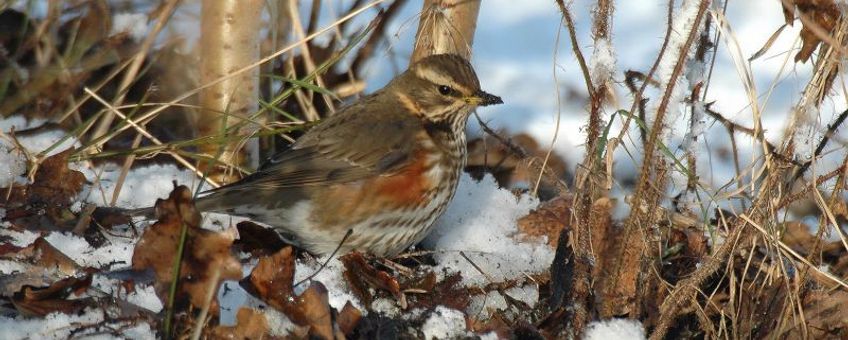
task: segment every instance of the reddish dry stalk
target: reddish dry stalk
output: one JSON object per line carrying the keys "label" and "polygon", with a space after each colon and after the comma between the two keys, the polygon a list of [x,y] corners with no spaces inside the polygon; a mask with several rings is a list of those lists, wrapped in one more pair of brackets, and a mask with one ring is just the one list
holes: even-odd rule
{"label": "reddish dry stalk", "polygon": [[614,6],[613,5],[613,0],[598,0],[593,20],[593,33],[595,40],[600,39],[605,39],[609,38],[609,34]]}
{"label": "reddish dry stalk", "polygon": [[[662,192],[654,192],[656,188],[664,188],[664,176],[655,171],[658,163],[662,161],[655,156],[658,141],[665,122],[665,115],[669,105],[671,94],[678,79],[681,75],[689,51],[698,35],[695,27],[699,27],[706,11],[709,0],[701,0],[691,31],[688,35],[686,42],[680,48],[678,59],[670,77],[667,81],[667,87],[658,106],[653,125],[647,142],[639,179],[631,204],[631,214],[625,222],[622,246],[618,251],[616,258],[618,259],[609,274],[610,279],[604,289],[603,297],[615,297],[615,300],[606,302],[606,306],[615,306],[615,314],[628,313],[632,315],[638,315],[638,307],[635,303],[635,296],[627,296],[635,293],[637,289],[637,276],[633,275],[626,276],[622,274],[642,266],[643,256],[646,252],[645,228],[655,224],[657,215],[653,213],[656,209],[662,196]],[[622,291],[627,295],[621,296]]]}
{"label": "reddish dry stalk", "polygon": [[[574,218],[576,222],[572,230],[570,239],[574,257],[574,265],[571,291],[567,293],[569,297],[566,302],[574,311],[569,315],[571,320],[566,320],[573,332],[573,336],[580,337],[590,317],[590,300],[594,270],[592,246],[593,242],[592,236],[594,227],[601,227],[599,223],[592,221],[592,208],[596,199],[606,196],[603,187],[593,175],[598,174],[603,178],[603,169],[596,153],[602,122],[601,116],[609,79],[591,79],[587,64],[577,41],[575,27],[568,8],[562,0],[558,0],[557,3],[562,13],[564,23],[568,30],[574,54],[581,68],[590,98],[590,113],[585,155],[582,169],[576,180],[574,204],[575,210]],[[613,1],[609,0],[598,0],[593,23],[593,30],[595,41],[609,38]]]}
{"label": "reddish dry stalk", "polygon": [[435,54],[451,53],[459,55],[470,60],[473,41],[480,4],[480,0],[426,0],[424,2],[415,39],[414,48],[410,62],[413,63],[427,56]]}
{"label": "reddish dry stalk", "polygon": [[[717,272],[730,258],[737,249],[748,249],[755,233],[746,232],[748,223],[745,219],[739,218],[730,229],[730,232],[723,243],[712,256],[703,261],[701,266],[697,269],[687,278],[678,282],[661,306],[659,321],[649,339],[664,339],[669,328],[680,314],[684,305],[691,302],[705,280]],[[780,192],[779,188],[782,184],[785,173],[784,167],[777,166],[771,168],[762,188],[756,197],[751,208],[746,213],[752,221],[759,223],[769,220],[770,215],[768,212],[776,211],[772,205],[779,198]]]}

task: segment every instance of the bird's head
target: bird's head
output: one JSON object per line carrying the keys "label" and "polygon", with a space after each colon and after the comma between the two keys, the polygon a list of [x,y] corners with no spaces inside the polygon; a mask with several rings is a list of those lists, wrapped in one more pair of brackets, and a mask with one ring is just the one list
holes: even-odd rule
{"label": "bird's head", "polygon": [[439,54],[426,57],[411,65],[407,71],[397,77],[385,89],[399,98],[401,104],[415,114],[432,121],[454,121],[458,119],[466,119],[470,113],[478,106],[485,106],[504,103],[500,97],[488,93],[481,90],[478,78],[470,63],[465,59],[455,54]]}

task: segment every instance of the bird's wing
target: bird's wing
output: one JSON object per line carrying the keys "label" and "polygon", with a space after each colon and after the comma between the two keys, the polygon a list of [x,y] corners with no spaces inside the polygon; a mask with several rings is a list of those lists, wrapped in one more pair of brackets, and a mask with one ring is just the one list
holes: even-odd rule
{"label": "bird's wing", "polygon": [[394,173],[410,162],[414,151],[416,134],[422,129],[421,121],[414,116],[396,111],[400,108],[375,102],[371,97],[346,108],[326,119],[302,136],[291,148],[276,155],[266,162],[258,171],[238,182],[213,190],[218,191],[290,188],[348,182],[376,175],[385,175]]}

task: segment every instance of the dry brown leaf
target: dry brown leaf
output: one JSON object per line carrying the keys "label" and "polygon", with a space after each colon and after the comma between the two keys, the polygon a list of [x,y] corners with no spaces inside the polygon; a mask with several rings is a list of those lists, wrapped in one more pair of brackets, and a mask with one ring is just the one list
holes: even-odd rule
{"label": "dry brown leaf", "polygon": [[53,156],[46,158],[37,171],[34,177],[34,182],[30,188],[30,195],[48,203],[65,205],[70,204],[77,194],[81,191],[82,187],[86,180],[82,173],[68,168],[68,159],[75,149],[71,148]]}
{"label": "dry brown leaf", "polygon": [[292,247],[286,247],[271,256],[260,258],[256,266],[252,271],[249,278],[252,287],[256,292],[259,298],[273,307],[286,312],[291,305],[290,299],[293,295],[293,280],[295,268],[295,261]]}
{"label": "dry brown leaf", "polygon": [[343,334],[347,335],[351,334],[358,324],[362,317],[362,313],[348,301],[342,309],[336,319],[340,330]]}
{"label": "dry brown leaf", "polygon": [[242,307],[237,313],[235,326],[217,326],[211,330],[210,339],[259,339],[267,336],[269,329],[268,321],[263,313],[254,309]]}
{"label": "dry brown leaf", "polygon": [[329,302],[327,289],[319,282],[313,282],[308,289],[296,298],[296,304],[300,313],[300,320],[310,326],[309,335],[312,337],[318,337],[322,339],[334,339],[334,333],[332,319],[332,311]]}
{"label": "dry brown leaf", "polygon": [[512,326],[508,323],[500,313],[496,313],[486,320],[480,320],[470,317],[468,321],[468,329],[478,334],[485,334],[493,332],[496,334],[498,339],[506,339],[513,338]]}
{"label": "dry brown leaf", "polygon": [[[12,188],[8,201],[5,201],[7,211],[4,220],[16,220],[22,218],[32,218],[31,222],[20,223],[30,229],[52,229],[57,225],[74,218],[68,208],[81,190],[85,181],[84,175],[78,171],[68,169],[68,158],[73,152],[72,148],[47,158],[37,167],[33,183],[22,186],[16,186]],[[7,188],[0,189],[0,191],[6,192]],[[41,219],[47,217],[46,221]]]}
{"label": "dry brown leaf", "polygon": [[571,205],[572,199],[570,195],[567,196],[560,196],[543,203],[536,209],[532,211],[527,215],[518,220],[518,229],[522,236],[531,238],[546,237],[548,246],[555,247],[561,231],[568,231],[571,218]]}
{"label": "dry brown leaf", "polygon": [[806,224],[799,222],[787,222],[782,225],[783,229],[782,237],[781,238],[784,243],[795,251],[800,251],[804,253],[815,248],[814,247],[816,240],[815,235],[811,234]]}
{"label": "dry brown leaf", "polygon": [[[528,166],[527,159],[524,159],[508,146],[490,135],[486,135],[482,138],[477,138],[468,142],[468,155],[467,170],[474,176],[479,178],[485,173],[491,173],[500,185],[507,188],[524,187],[533,187],[538,179],[539,172]],[[547,150],[543,149],[535,139],[529,135],[524,133],[506,137],[509,142],[522,149],[525,154],[536,161],[541,162],[547,156]],[[566,162],[552,152],[546,166],[553,170],[553,177],[564,178],[567,171]],[[543,180],[539,192],[555,192],[559,190]]]}
{"label": "dry brown leaf", "polygon": [[[285,247],[273,255],[261,258],[247,281],[250,285],[250,289],[262,300],[272,307],[281,311],[291,319],[295,324],[309,327],[309,335],[321,338],[332,339],[334,335],[332,312],[328,299],[326,288],[322,284],[315,282],[304,292],[299,296],[294,296],[293,289],[293,281],[295,266],[294,252],[292,247]],[[348,303],[336,319],[342,332],[346,333],[353,330],[362,314]]]}
{"label": "dry brown leaf", "polygon": [[17,261],[21,261],[35,265],[46,270],[56,271],[67,276],[71,276],[76,275],[81,268],[77,263],[53,246],[42,237],[39,237],[30,245],[13,253],[8,253],[4,255],[0,255],[1,258],[13,259]]}
{"label": "dry brown leaf", "polygon": [[28,265],[26,271],[0,276],[0,296],[9,296],[21,290],[23,286],[43,286],[48,285],[60,278],[79,275],[83,269],[74,261],[54,247],[41,236],[25,248],[8,248],[0,254],[0,259],[5,259]]}
{"label": "dry brown leaf", "polygon": [[89,287],[91,283],[91,276],[87,275],[81,278],[73,277],[69,277],[56,282],[47,287],[40,288],[28,286],[24,286],[21,291],[17,292],[12,296],[11,301],[20,314],[27,316],[44,316],[54,312],[58,312],[68,314],[74,314],[82,311],[85,307],[94,306],[94,301],[88,298],[84,299],[67,299],[72,294],[79,295]]}
{"label": "dry brown leaf", "polygon": [[371,287],[387,291],[393,295],[399,303],[403,310],[407,307],[406,297],[400,288],[400,285],[396,278],[381,270],[379,270],[368,264],[363,255],[357,252],[352,252],[340,258],[345,268],[344,276],[355,290],[355,292],[368,307],[372,299],[367,287]]}
{"label": "dry brown leaf", "polygon": [[[202,306],[209,289],[217,289],[222,280],[239,280],[242,275],[240,262],[232,256],[230,249],[234,238],[230,235],[200,229],[200,215],[193,204],[190,190],[184,186],[178,186],[166,200],[158,200],[155,207],[159,221],[145,230],[133,253],[132,267],[137,270],[152,269],[157,277],[156,290],[161,298],[165,298],[171,281],[174,258],[178,247],[182,225],[187,227],[187,235],[184,254],[180,270],[181,292],[188,294],[191,303],[196,306]],[[213,300],[211,311],[217,311],[217,302]],[[219,282],[211,282],[216,277]],[[220,272],[216,276],[214,271]]]}
{"label": "dry brown leaf", "polygon": [[683,230],[686,236],[686,250],[684,254],[688,257],[695,259],[699,261],[710,252],[708,239],[707,238],[703,231],[693,227],[690,227]]}
{"label": "dry brown leaf", "polygon": [[794,22],[796,11],[810,20],[801,22],[803,26],[799,34],[802,40],[802,49],[796,54],[795,61],[806,62],[818,46],[823,40],[815,32],[817,29],[826,33],[830,34],[836,25],[837,21],[841,15],[839,8],[833,0],[788,0],[782,2],[784,17],[787,24],[792,25]]}
{"label": "dry brown leaf", "polygon": [[460,273],[447,274],[445,278],[437,283],[433,289],[426,294],[413,294],[414,300],[410,304],[410,308],[432,309],[439,305],[442,305],[452,309],[461,310],[466,310],[471,300],[471,294],[468,288],[462,284],[462,277]]}
{"label": "dry brown leaf", "polygon": [[[804,300],[804,313],[809,338],[815,339],[834,338],[845,339],[848,335],[848,292],[841,290],[835,290],[833,291],[819,291],[813,292],[807,295]],[[801,329],[796,328],[789,333],[787,338],[799,338]]]}

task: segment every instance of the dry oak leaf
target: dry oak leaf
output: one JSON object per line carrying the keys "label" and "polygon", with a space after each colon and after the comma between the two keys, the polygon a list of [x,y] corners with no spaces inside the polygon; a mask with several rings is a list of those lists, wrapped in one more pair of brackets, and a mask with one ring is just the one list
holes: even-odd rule
{"label": "dry oak leaf", "polygon": [[345,268],[343,275],[354,289],[354,293],[364,302],[366,306],[370,306],[370,304],[373,299],[368,288],[369,286],[375,288],[387,291],[393,295],[400,305],[401,309],[406,309],[407,305],[406,297],[401,288],[397,279],[386,272],[375,268],[367,262],[365,258],[361,253],[356,252],[352,252],[340,258]]}
{"label": "dry oak leaf", "polygon": [[81,268],[77,263],[65,254],[60,251],[42,237],[38,237],[33,243],[26,247],[10,253],[0,255],[0,259],[12,259],[18,261],[24,261],[46,270],[55,271],[66,276],[71,275],[76,275]]}
{"label": "dry oak leaf", "polygon": [[[82,173],[68,168],[68,157],[73,153],[73,147],[62,152],[47,158],[39,164],[35,174],[33,183],[22,186],[13,186],[7,200],[4,194],[4,206],[7,210],[4,220],[14,220],[25,217],[36,217],[47,216],[52,223],[44,223],[37,220],[32,223],[37,226],[65,221],[69,218],[70,213],[67,209],[75,199],[81,190],[86,180]],[[5,193],[8,188],[0,189]],[[26,223],[29,229],[30,224]]]}
{"label": "dry oak leaf", "polygon": [[26,265],[23,271],[0,276],[0,296],[10,296],[25,286],[46,286],[59,279],[71,276],[79,275],[83,268],[66,255],[54,247],[41,236],[28,246],[23,248],[13,246],[4,248],[0,253],[0,259],[7,260]]}
{"label": "dry oak leaf", "polygon": [[341,332],[347,335],[351,334],[358,324],[362,317],[362,313],[359,309],[352,305],[352,304],[349,300],[344,306],[341,311],[336,318],[337,323]]}
{"label": "dry oak leaf", "polygon": [[560,232],[569,228],[569,222],[571,218],[571,208],[572,198],[569,194],[568,196],[560,196],[543,203],[537,208],[518,220],[518,229],[523,236],[530,237],[546,237],[548,245],[555,248]]}
{"label": "dry oak leaf", "polygon": [[41,288],[29,286],[25,286],[18,292],[13,295],[11,300],[16,309],[23,315],[28,316],[38,316],[42,317],[54,312],[58,312],[68,314],[74,314],[82,311],[85,307],[94,306],[94,302],[91,298],[79,299],[68,299],[71,294],[78,295],[85,291],[91,285],[91,275],[86,275],[80,278],[74,277],[69,277],[55,282],[49,286]]}
{"label": "dry oak leaf", "polygon": [[839,8],[833,0],[787,0],[782,2],[784,16],[786,24],[793,25],[796,10],[807,19],[802,20],[803,26],[799,34],[802,40],[802,47],[795,57],[795,61],[806,62],[820,43],[822,43],[821,34],[829,35],[833,30],[837,21],[841,15]]}
{"label": "dry oak leaf", "polygon": [[250,284],[260,299],[271,306],[288,314],[292,305],[293,289],[293,280],[295,268],[295,260],[293,254],[293,248],[289,246],[282,249],[271,256],[261,257],[249,276]]}
{"label": "dry oak leaf", "polygon": [[[232,256],[230,249],[234,239],[232,234],[214,232],[200,228],[201,217],[193,203],[190,190],[184,186],[179,186],[172,191],[167,200],[157,200],[155,207],[158,221],[144,232],[134,250],[131,267],[136,270],[152,269],[156,276],[156,289],[161,299],[166,297],[168,288],[173,279],[172,274],[174,259],[180,242],[181,228],[186,227],[186,242],[180,269],[181,293],[186,293],[194,306],[203,306],[209,289],[217,290],[222,280],[238,280],[243,276],[240,262]],[[218,311],[217,302],[213,300],[211,311]]]}
{"label": "dry oak leaf", "polygon": [[[335,336],[341,338],[334,330],[332,313],[326,289],[322,284],[315,282],[299,296],[295,296],[293,292],[293,282],[295,266],[294,252],[292,247],[286,246],[272,255],[261,258],[251,273],[249,279],[250,288],[263,301],[272,307],[283,312],[297,325],[309,327],[308,335],[319,338],[331,339]],[[361,317],[360,311],[348,303],[336,318],[340,331],[346,334],[353,330]]]}

